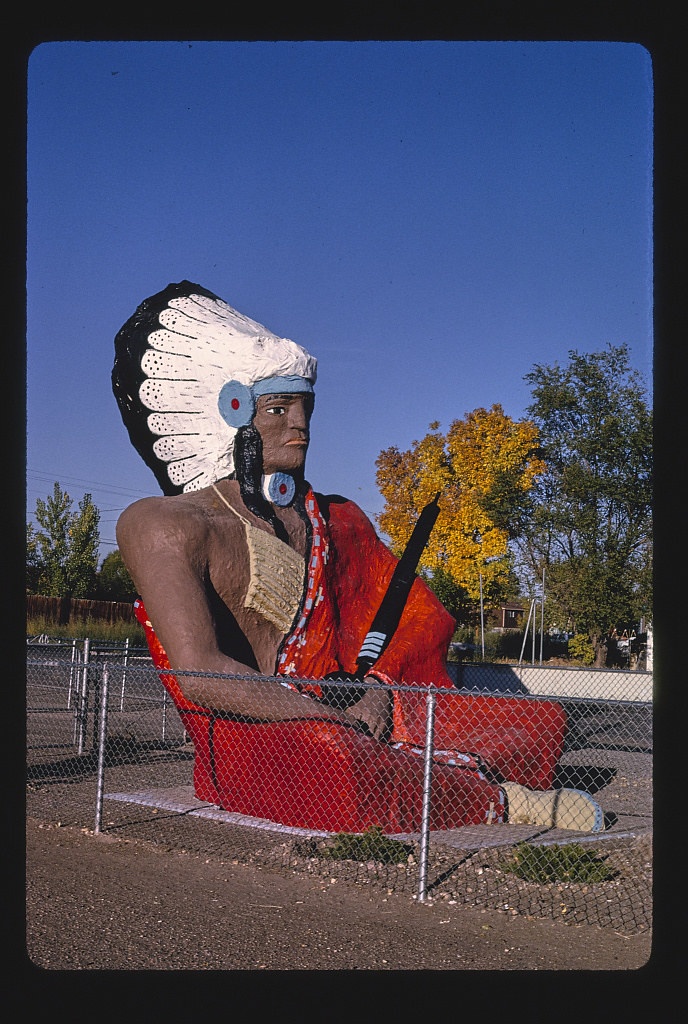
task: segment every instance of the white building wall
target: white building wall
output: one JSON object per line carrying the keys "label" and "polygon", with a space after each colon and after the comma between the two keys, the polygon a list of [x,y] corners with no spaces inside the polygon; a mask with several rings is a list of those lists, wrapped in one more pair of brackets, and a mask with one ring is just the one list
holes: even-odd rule
{"label": "white building wall", "polygon": [[653,677],[650,671],[635,671],[518,665],[469,663],[461,665],[449,663],[448,670],[457,685],[463,689],[487,691],[497,693],[516,693],[563,698],[576,698],[651,702],[653,698]]}

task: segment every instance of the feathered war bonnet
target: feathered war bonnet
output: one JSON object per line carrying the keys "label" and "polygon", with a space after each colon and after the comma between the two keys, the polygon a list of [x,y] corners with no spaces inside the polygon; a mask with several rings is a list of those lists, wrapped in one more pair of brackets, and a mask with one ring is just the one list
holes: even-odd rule
{"label": "feathered war bonnet", "polygon": [[198,285],[182,281],[145,300],[116,335],[112,387],[132,444],[152,471],[166,496],[201,489],[229,475],[234,469],[234,441],[238,430],[252,421],[257,395],[312,391],[316,378],[317,360],[291,340],[280,337],[232,308],[218,296]]}

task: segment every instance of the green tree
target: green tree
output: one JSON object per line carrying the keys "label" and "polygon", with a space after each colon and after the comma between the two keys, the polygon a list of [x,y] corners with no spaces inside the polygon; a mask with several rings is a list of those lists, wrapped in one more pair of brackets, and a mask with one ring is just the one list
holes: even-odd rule
{"label": "green tree", "polygon": [[431,574],[426,571],[421,573],[427,584],[433,591],[444,607],[455,619],[459,623],[467,623],[472,617],[474,606],[465,589],[454,581],[450,574],[440,566]]}
{"label": "green tree", "polygon": [[78,511],[72,511],[73,502],[69,495],[55,482],[52,494],[45,501],[37,498],[35,516],[39,529],[27,523],[27,586],[35,585],[35,592],[46,596],[84,598],[95,597],[98,557],[100,512],[93,503],[90,494],[85,494],[78,506]]}
{"label": "green tree", "polygon": [[651,618],[652,502],[652,417],[641,376],[630,367],[628,345],[610,346],[604,351],[585,355],[571,350],[567,366],[537,364],[524,378],[532,387],[533,402],[528,410],[539,430],[541,453],[547,467],[534,486],[535,509],[518,543],[521,565],[532,581],[540,581],[544,569],[548,619],[581,634],[587,634],[594,649],[596,666],[605,664],[606,639],[611,628],[636,626],[643,614]]}
{"label": "green tree", "polygon": [[31,594],[35,594],[39,592],[39,582],[43,569],[42,561],[35,529],[32,524],[27,523],[26,530],[26,578],[25,582],[27,592]]}
{"label": "green tree", "polygon": [[98,594],[101,599],[119,602],[133,602],[138,595],[137,590],[125,566],[120,551],[116,549],[108,554],[103,561],[98,576]]}

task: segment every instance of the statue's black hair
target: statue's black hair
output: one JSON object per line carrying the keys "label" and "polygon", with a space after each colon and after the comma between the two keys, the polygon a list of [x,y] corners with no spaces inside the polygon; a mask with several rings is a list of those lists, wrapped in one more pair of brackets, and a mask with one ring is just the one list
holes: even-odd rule
{"label": "statue's black hair", "polygon": [[[288,536],[282,522],[275,514],[274,507],[262,494],[262,480],[263,452],[261,435],[252,422],[251,423],[239,429],[235,437],[234,448],[235,476],[238,482],[244,504],[253,514],[267,522],[272,526],[278,538],[288,544]],[[306,524],[310,537],[310,522],[305,511],[303,488],[298,486],[293,505]]]}

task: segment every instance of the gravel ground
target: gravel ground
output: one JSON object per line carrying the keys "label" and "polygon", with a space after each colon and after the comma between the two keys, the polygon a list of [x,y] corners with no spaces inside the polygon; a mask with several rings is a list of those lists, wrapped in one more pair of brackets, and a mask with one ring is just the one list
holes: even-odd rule
{"label": "gravel ground", "polygon": [[129,840],[29,818],[27,825],[27,952],[31,965],[49,972],[154,970],[159,971],[379,971],[456,970],[628,972],[646,967],[651,953],[650,933],[623,935],[613,928],[572,923],[440,900],[420,904],[407,894],[365,885],[331,873],[282,870],[137,839]]}

